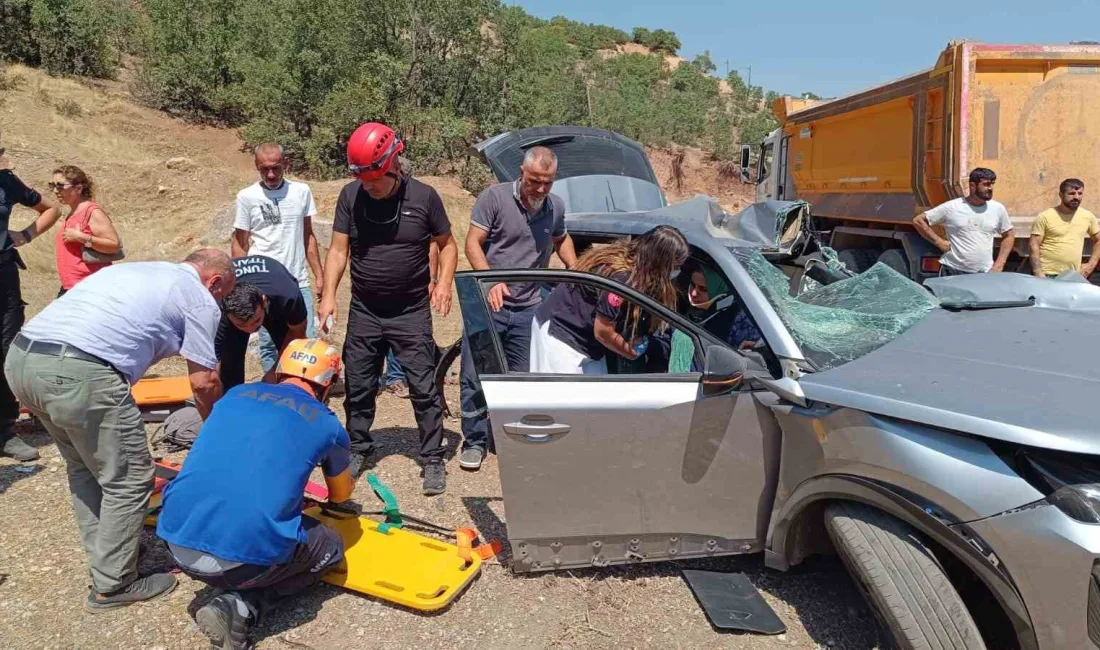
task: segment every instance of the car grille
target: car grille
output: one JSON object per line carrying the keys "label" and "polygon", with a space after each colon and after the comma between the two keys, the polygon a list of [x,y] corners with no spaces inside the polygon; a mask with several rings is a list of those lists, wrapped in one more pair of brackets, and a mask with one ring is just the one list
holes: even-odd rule
{"label": "car grille", "polygon": [[1087,608],[1087,624],[1088,634],[1090,639],[1094,645],[1100,647],[1100,562],[1094,562],[1089,583],[1089,590]]}

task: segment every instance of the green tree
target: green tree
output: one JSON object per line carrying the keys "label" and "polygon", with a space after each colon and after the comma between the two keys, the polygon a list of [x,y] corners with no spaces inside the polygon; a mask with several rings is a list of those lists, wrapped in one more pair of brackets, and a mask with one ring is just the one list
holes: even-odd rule
{"label": "green tree", "polygon": [[234,125],[242,123],[243,113],[233,90],[240,77],[233,68],[234,49],[239,39],[239,11],[235,0],[143,0],[143,8],[148,19],[148,26],[142,46],[144,57],[140,79],[143,98],[156,107],[174,113],[197,119],[214,120]]}
{"label": "green tree", "polygon": [[0,25],[4,25],[0,37],[0,58],[41,67],[50,73],[110,78],[114,77],[125,42],[125,37],[132,29],[132,21],[136,17],[131,8],[115,0],[0,0]]}
{"label": "green tree", "polygon": [[710,74],[716,71],[717,67],[712,60],[709,50],[705,50],[702,54],[697,55],[691,63],[698,70],[706,74]]}

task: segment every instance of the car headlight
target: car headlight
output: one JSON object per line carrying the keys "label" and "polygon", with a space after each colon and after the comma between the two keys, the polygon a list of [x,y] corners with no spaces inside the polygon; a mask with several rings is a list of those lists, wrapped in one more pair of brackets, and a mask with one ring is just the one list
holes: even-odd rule
{"label": "car headlight", "polygon": [[1025,460],[1023,476],[1034,486],[1046,495],[1045,502],[1055,506],[1065,514],[1078,521],[1090,524],[1100,524],[1100,457],[1045,450],[1027,449],[1022,454]]}
{"label": "car headlight", "polygon": [[1045,501],[1057,507],[1068,516],[1080,522],[1091,524],[1100,524],[1100,485],[1096,484],[1086,485],[1067,485],[1057,490],[1048,496]]}

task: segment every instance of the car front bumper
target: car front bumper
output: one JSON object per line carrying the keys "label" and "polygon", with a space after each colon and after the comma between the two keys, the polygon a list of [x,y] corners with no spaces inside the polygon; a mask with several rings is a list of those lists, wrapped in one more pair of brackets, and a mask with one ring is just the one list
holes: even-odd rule
{"label": "car front bumper", "polygon": [[996,559],[1011,575],[1028,611],[1038,644],[1042,650],[1100,648],[1100,525],[1085,524],[1072,519],[1054,506],[1042,504],[966,524],[990,546]]}

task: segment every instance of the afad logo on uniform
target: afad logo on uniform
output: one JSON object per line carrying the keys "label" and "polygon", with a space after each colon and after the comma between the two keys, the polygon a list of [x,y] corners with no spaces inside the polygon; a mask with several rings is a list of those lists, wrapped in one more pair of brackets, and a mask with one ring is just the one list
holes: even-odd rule
{"label": "afad logo on uniform", "polygon": [[317,356],[301,351],[295,351],[291,353],[290,358],[292,360],[301,361],[312,364],[317,363]]}

